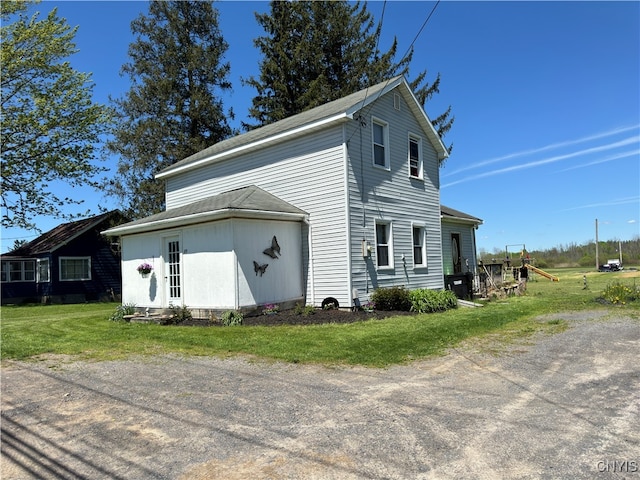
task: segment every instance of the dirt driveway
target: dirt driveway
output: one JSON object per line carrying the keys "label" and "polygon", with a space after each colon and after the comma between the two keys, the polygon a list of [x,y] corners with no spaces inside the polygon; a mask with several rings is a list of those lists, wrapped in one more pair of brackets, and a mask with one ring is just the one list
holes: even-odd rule
{"label": "dirt driveway", "polygon": [[627,318],[610,318],[605,311],[557,315],[572,324],[566,332],[514,347],[497,357],[477,352],[472,346],[453,350],[446,356],[387,369],[306,366],[239,359],[166,356],[125,361],[85,363],[52,359],[36,363],[11,363],[2,368],[2,460],[0,476],[3,480],[16,479],[405,479],[535,479],[540,478],[603,479],[640,478],[640,322]]}

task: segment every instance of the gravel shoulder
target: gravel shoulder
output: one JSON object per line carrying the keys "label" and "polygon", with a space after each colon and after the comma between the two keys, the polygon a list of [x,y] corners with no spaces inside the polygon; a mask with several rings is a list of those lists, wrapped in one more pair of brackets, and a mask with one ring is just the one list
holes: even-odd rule
{"label": "gravel shoulder", "polygon": [[105,362],[79,362],[58,357],[35,362],[7,362],[1,370],[2,408],[2,434],[0,474],[1,479],[300,479],[509,479],[566,478],[579,479],[640,478],[640,321],[607,311],[556,314],[540,320],[565,319],[571,324],[567,331],[506,348],[500,356],[491,356],[467,344],[440,357],[384,369],[285,364],[245,358],[226,358],[163,356]]}

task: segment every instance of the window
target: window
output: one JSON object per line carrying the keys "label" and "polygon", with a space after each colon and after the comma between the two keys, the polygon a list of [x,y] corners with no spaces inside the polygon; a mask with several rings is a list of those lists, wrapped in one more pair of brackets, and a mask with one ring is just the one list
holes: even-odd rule
{"label": "window", "polygon": [[422,158],[421,145],[422,143],[420,138],[412,135],[409,138],[409,144],[408,148],[409,156],[409,164],[410,176],[417,178],[422,178]]}
{"label": "window", "polygon": [[35,260],[8,260],[6,261],[2,261],[1,266],[1,282],[31,282],[35,281]]}
{"label": "window", "polygon": [[412,227],[413,247],[413,261],[415,267],[427,267],[426,250],[426,232],[424,227],[415,225]]}
{"label": "window", "polygon": [[59,261],[60,267],[60,281],[68,281],[91,280],[91,266],[90,257],[60,257]]}
{"label": "window", "polygon": [[393,260],[391,233],[391,224],[389,223],[376,222],[375,229],[376,227],[376,249],[377,267],[382,268],[387,267],[392,269],[393,265],[392,258]]}
{"label": "window", "polygon": [[384,122],[374,119],[372,120],[373,137],[373,153],[374,165],[388,169],[389,167],[389,152],[387,147],[388,143],[388,125]]}
{"label": "window", "polygon": [[37,281],[42,283],[50,281],[50,276],[49,259],[38,259],[37,262],[38,267],[37,274]]}

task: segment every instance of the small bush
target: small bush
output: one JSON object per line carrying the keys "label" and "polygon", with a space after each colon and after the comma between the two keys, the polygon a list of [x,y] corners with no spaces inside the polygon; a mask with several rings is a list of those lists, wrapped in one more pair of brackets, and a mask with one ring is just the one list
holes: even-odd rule
{"label": "small bush", "polygon": [[308,305],[304,306],[300,304],[296,304],[294,309],[294,313],[297,315],[307,316],[315,314],[315,309],[312,305]]}
{"label": "small bush", "polygon": [[136,310],[135,304],[122,304],[117,307],[116,310],[109,318],[109,321],[120,322],[124,321],[124,315],[131,315],[135,314]]}
{"label": "small bush", "polygon": [[241,312],[231,311],[225,311],[221,316],[221,324],[224,326],[235,326],[242,325],[243,321],[243,315]]}
{"label": "small bush", "polygon": [[439,291],[426,289],[418,289],[410,292],[411,304],[411,311],[418,313],[430,313],[444,311],[457,307],[457,298],[453,292],[449,290],[443,290]]}
{"label": "small bush", "polygon": [[636,286],[634,281],[634,285],[630,287],[623,284],[619,281],[609,284],[602,293],[602,298],[606,301],[612,304],[619,304],[623,305],[629,302],[632,302],[640,299],[640,287]]}
{"label": "small bush", "polygon": [[179,324],[192,319],[192,314],[186,305],[178,306],[170,305],[171,315],[170,321],[167,323],[174,324]]}
{"label": "small bush", "polygon": [[374,304],[376,309],[382,311],[409,311],[411,307],[411,301],[409,291],[402,287],[392,287],[390,288],[381,288],[374,291],[371,296],[371,300]]}

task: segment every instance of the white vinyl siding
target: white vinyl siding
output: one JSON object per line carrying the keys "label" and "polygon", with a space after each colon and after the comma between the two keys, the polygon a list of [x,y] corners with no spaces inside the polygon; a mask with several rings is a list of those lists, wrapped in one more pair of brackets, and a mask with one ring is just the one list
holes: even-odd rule
{"label": "white vinyl siding", "polygon": [[[438,157],[426,134],[408,108],[403,108],[399,111],[394,108],[393,93],[379,98],[372,107],[370,113],[372,118],[384,118],[388,123],[390,162],[389,171],[369,166],[374,162],[370,146],[372,142],[372,130],[369,125],[363,128],[355,121],[347,126],[347,138],[351,139],[348,145],[348,179],[352,252],[352,269],[353,287],[363,299],[375,289],[401,285],[410,289],[419,288],[444,289],[442,258]],[[377,269],[375,247],[370,258],[362,258],[361,247],[363,239],[374,247],[376,243],[374,219],[392,222],[392,241],[393,245],[390,262],[393,268]],[[409,175],[408,165],[410,136],[420,140],[422,180],[418,181]],[[412,229],[415,224],[424,229],[424,267],[412,265],[414,243]],[[403,268],[402,256],[406,259],[407,270]],[[376,267],[374,278],[370,272]]]}
{"label": "white vinyl siding", "polygon": [[[250,185],[255,185],[308,213],[314,242],[311,257],[306,236],[302,241],[308,302],[318,304],[326,297],[338,298],[341,306],[349,303],[348,254],[344,155],[342,126],[338,125],[311,133],[303,137],[272,146],[237,157],[207,165],[195,170],[167,179],[167,209],[179,207],[210,196]],[[303,235],[309,234],[306,225],[303,229]]]}
{"label": "white vinyl siding", "polygon": [[90,257],[59,257],[59,263],[60,281],[76,281],[91,280],[91,261]]}

